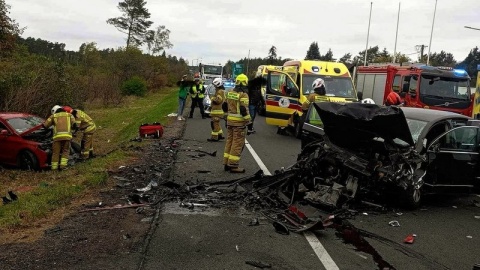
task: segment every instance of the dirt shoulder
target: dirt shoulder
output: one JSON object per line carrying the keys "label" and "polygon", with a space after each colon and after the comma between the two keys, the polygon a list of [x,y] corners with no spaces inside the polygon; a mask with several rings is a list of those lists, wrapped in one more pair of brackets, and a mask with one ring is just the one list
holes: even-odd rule
{"label": "dirt shoulder", "polygon": [[[141,260],[144,249],[144,244],[153,221],[161,196],[155,189],[139,193],[137,189],[145,188],[151,181],[158,182],[168,179],[175,158],[171,143],[182,136],[185,122],[181,121],[172,121],[166,128],[163,139],[139,142],[131,142],[124,147],[130,154],[131,158],[122,164],[108,170],[108,178],[106,187],[97,194],[88,194],[72,203],[68,209],[64,209],[64,218],[51,224],[46,228],[45,224],[38,224],[36,231],[33,227],[27,231],[11,231],[12,235],[18,239],[17,243],[1,244],[0,263],[2,269],[135,269]],[[35,232],[43,234],[39,239],[32,242],[20,240],[30,238],[29,234]],[[134,203],[149,204],[142,207],[130,207]],[[129,207],[131,208],[108,209],[113,207]]]}

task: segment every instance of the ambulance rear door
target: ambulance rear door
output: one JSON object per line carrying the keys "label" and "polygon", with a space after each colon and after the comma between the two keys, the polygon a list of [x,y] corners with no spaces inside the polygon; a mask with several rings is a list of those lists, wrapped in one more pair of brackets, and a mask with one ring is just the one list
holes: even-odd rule
{"label": "ambulance rear door", "polygon": [[302,109],[299,100],[300,94],[299,87],[288,73],[281,71],[269,71],[267,76],[266,95],[266,122],[270,125],[285,127],[292,123],[292,116],[294,112]]}

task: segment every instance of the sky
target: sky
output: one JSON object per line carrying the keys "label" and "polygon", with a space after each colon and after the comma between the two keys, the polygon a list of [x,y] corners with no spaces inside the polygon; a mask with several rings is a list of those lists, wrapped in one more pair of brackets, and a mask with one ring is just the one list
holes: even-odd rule
{"label": "sky", "polygon": [[[399,1],[383,0],[297,0],[293,1],[253,0],[234,1],[230,0],[147,0],[146,8],[150,11],[154,29],[159,25],[165,25],[170,31],[170,41],[174,46],[165,53],[184,58],[192,64],[200,62],[205,64],[222,63],[247,57],[266,57],[271,46],[277,47],[277,55],[283,58],[303,59],[311,43],[317,41],[322,55],[330,48],[337,59],[350,52],[354,57],[366,47],[370,2],[372,6],[369,47],[378,45],[381,49],[386,48],[391,54],[394,50]],[[116,30],[114,26],[107,24],[105,20],[122,15],[117,7],[119,0],[6,0],[7,4],[11,5],[11,16],[22,27],[26,27],[23,37],[34,37],[54,42],[65,43],[68,50],[78,50],[81,44],[87,42],[96,42],[99,49],[125,47],[126,35]],[[452,53],[457,61],[462,61],[473,47],[480,46],[480,32],[464,28],[464,26],[480,28],[480,0],[438,0],[431,47],[425,49],[425,53],[443,51]],[[435,5],[435,0],[401,0],[400,22],[398,34],[397,51],[408,55],[415,60],[418,55],[415,46],[429,44]]]}

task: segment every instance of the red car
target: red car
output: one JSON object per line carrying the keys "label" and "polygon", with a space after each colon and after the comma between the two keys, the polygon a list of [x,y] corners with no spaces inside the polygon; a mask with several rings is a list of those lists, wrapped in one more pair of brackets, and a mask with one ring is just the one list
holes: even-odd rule
{"label": "red car", "polygon": [[52,140],[52,131],[49,129],[43,129],[41,124],[45,121],[40,117],[34,115],[23,113],[0,112],[0,163],[19,167],[26,170],[38,170],[48,168],[50,163]]}

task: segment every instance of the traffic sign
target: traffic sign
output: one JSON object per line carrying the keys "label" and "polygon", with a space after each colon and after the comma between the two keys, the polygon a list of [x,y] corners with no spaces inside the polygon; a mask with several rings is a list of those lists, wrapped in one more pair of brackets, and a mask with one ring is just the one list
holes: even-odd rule
{"label": "traffic sign", "polygon": [[232,69],[232,77],[235,79],[239,74],[243,73],[243,64],[238,63],[234,63]]}

